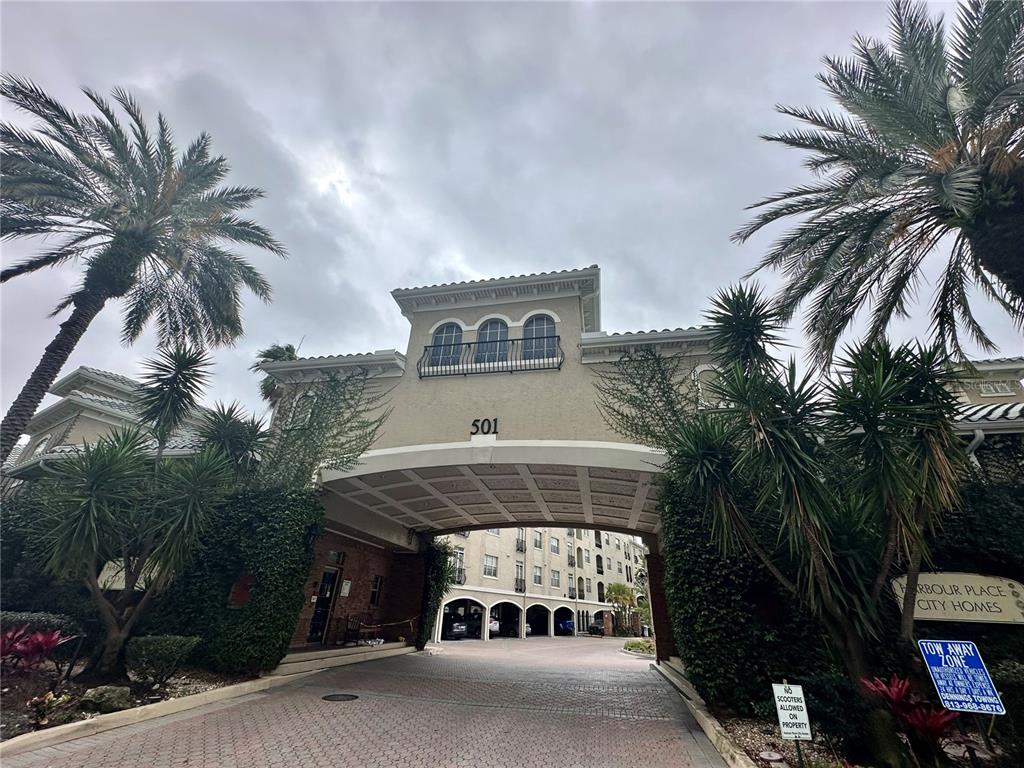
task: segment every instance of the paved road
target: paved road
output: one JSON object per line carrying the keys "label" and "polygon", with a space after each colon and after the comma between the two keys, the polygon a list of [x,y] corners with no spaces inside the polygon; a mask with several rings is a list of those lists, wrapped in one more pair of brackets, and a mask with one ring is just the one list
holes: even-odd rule
{"label": "paved road", "polygon": [[[410,655],[328,670],[281,687],[6,759],[3,768],[206,768],[313,768],[423,766],[595,768],[601,766],[724,768],[724,763],[687,712],[678,694],[643,660],[620,653],[621,640],[597,638],[532,638],[525,640],[466,641],[444,644],[438,655]],[[320,697],[331,692],[355,693],[358,701],[331,704]]]}

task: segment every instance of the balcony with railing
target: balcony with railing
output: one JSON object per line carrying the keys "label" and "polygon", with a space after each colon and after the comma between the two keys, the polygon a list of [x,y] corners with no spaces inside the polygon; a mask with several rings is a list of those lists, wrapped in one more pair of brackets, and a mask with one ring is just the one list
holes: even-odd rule
{"label": "balcony with railing", "polygon": [[466,582],[466,573],[465,568],[461,567],[454,568],[454,582],[459,585],[464,585]]}
{"label": "balcony with railing", "polygon": [[598,575],[604,575],[604,570],[603,566],[599,565],[596,567],[596,571]]}
{"label": "balcony with railing", "polygon": [[560,369],[565,359],[560,343],[560,337],[556,335],[521,339],[427,345],[417,364],[419,378],[494,373],[511,373],[525,371]]}
{"label": "balcony with railing", "polygon": [[572,568],[576,567],[576,558],[572,555],[567,555],[567,562],[569,567]]}
{"label": "balcony with railing", "polygon": [[515,581],[514,588],[515,592],[520,593],[525,593],[526,589],[526,584],[525,579],[521,578],[517,578]]}
{"label": "balcony with railing", "polygon": [[520,552],[525,553],[526,551],[526,540],[517,538],[515,544],[516,552]]}
{"label": "balcony with railing", "polygon": [[577,597],[577,590],[574,588],[569,588],[568,591],[568,598],[571,599],[576,599]]}

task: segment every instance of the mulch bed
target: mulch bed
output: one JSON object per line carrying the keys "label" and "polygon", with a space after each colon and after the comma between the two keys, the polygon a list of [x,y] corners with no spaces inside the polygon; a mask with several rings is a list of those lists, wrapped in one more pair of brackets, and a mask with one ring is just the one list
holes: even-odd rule
{"label": "mulch bed", "polygon": [[[719,720],[735,744],[744,750],[757,765],[766,768],[773,763],[758,757],[763,752],[774,752],[782,755],[785,763],[792,768],[796,768],[798,764],[795,741],[780,739],[778,723],[746,718],[724,717],[719,716]],[[805,765],[826,766],[838,766],[842,764],[841,760],[819,736],[815,735],[814,741],[809,742],[805,741],[800,743]]]}
{"label": "mulch bed", "polygon": [[[0,690],[0,741],[32,731],[96,717],[98,713],[82,711],[78,703],[88,688],[73,681],[65,682],[57,681],[52,669],[41,669],[5,675]],[[133,686],[133,698],[139,706],[201,693],[252,679],[254,676],[229,676],[196,669],[181,669],[162,689],[147,691],[140,686]],[[51,690],[58,696],[66,693],[72,698],[53,711],[45,725],[37,725],[32,722],[32,712],[27,703],[34,697]]]}

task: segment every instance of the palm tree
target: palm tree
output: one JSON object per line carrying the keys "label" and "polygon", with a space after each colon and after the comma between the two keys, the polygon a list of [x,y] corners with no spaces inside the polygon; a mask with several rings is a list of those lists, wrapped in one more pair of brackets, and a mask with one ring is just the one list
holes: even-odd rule
{"label": "palm tree", "polygon": [[805,163],[818,179],[764,199],[750,207],[763,210],[733,237],[741,243],[770,223],[800,215],[804,219],[775,242],[756,269],[775,268],[788,278],[779,298],[780,311],[790,317],[803,302],[810,301],[806,325],[815,359],[824,364],[860,309],[870,306],[869,338],[879,338],[893,316],[905,316],[922,276],[922,261],[948,244],[949,254],[934,294],[930,318],[935,339],[962,356],[961,329],[987,350],[994,346],[971,312],[969,290],[973,286],[997,301],[1019,326],[1024,320],[1024,65],[1024,5],[1019,2],[965,0],[947,43],[941,19],[931,20],[923,4],[894,0],[891,7],[891,43],[856,36],[853,58],[825,58],[826,71],[818,78],[843,112],[780,106],[780,111],[810,126],[764,138],[812,153]]}
{"label": "palm tree", "polygon": [[631,609],[635,607],[636,603],[636,592],[633,587],[621,582],[614,582],[607,585],[605,596],[607,602],[613,605],[620,618],[620,626],[624,628],[628,620],[628,616]]}
{"label": "palm tree", "polygon": [[231,343],[242,334],[241,308],[243,288],[268,301],[271,286],[249,262],[224,247],[225,242],[254,246],[284,257],[286,249],[261,225],[236,214],[264,195],[255,187],[219,186],[229,170],[226,158],[210,154],[211,137],[203,132],[179,155],[167,120],[159,114],[155,136],[149,129],[133,96],[119,89],[112,94],[129,119],[126,127],[108,102],[92,90],[83,91],[100,114],[74,114],[27,79],[7,74],[0,77],[0,93],[18,108],[41,121],[33,131],[8,123],[0,123],[0,234],[3,238],[58,237],[35,256],[1,271],[0,283],[51,266],[73,263],[81,265],[81,284],[55,307],[53,315],[72,309],[4,418],[0,430],[0,461],[5,460],[84,332],[109,300],[124,300],[123,343],[131,344],[152,320],[163,345],[186,341],[216,345]]}
{"label": "palm tree", "polygon": [[[249,369],[254,372],[261,372],[263,364],[272,362],[293,361],[298,360],[298,347],[291,344],[280,345],[276,343],[257,352],[256,361]],[[275,405],[282,395],[282,389],[276,380],[269,375],[264,375],[260,382],[260,392],[262,399],[271,405]]]}
{"label": "palm tree", "polygon": [[[39,505],[30,525],[42,548],[45,569],[56,577],[81,579],[89,590],[106,633],[85,676],[100,681],[125,679],[124,645],[153,600],[190,559],[214,509],[229,491],[233,475],[230,460],[214,444],[186,458],[163,459],[159,458],[168,438],[197,410],[197,400],[206,379],[207,358],[191,349],[174,349],[150,364],[147,380],[139,392],[143,408],[140,428],[115,431],[48,466],[48,472],[28,490]],[[107,564],[113,564],[123,580],[122,590],[106,590],[98,579]]]}

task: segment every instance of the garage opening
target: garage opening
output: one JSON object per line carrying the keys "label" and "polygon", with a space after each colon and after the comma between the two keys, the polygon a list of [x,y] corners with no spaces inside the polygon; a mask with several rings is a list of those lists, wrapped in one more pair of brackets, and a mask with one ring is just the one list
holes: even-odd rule
{"label": "garage opening", "polygon": [[483,619],[485,612],[485,607],[480,603],[467,598],[461,598],[449,602],[443,607],[441,633],[441,640],[482,639]]}
{"label": "garage opening", "polygon": [[542,605],[537,604],[529,607],[526,613],[526,621],[530,631],[527,633],[531,636],[548,636],[549,632],[549,619],[550,613],[548,608]]}
{"label": "garage opening", "polygon": [[556,636],[571,636],[575,635],[576,629],[575,621],[572,609],[563,606],[556,609],[554,613],[554,630]]}
{"label": "garage opening", "polygon": [[509,602],[504,602],[491,606],[490,613],[489,631],[491,637],[499,637],[516,638],[520,636],[521,611],[519,606]]}

